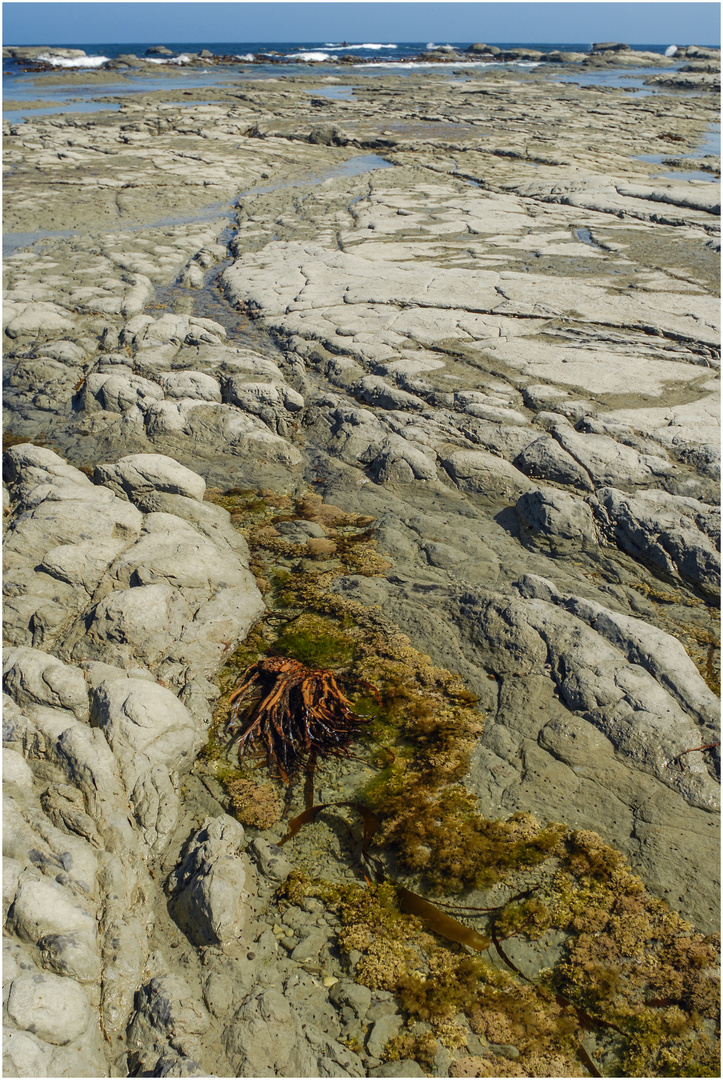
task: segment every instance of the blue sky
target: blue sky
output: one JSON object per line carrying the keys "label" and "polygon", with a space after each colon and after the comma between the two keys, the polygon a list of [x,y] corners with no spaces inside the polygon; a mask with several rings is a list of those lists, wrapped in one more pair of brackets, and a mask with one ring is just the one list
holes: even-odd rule
{"label": "blue sky", "polygon": [[308,42],[342,40],[353,42],[433,41],[442,42],[504,41],[589,43],[606,40],[653,44],[719,44],[721,4],[689,2],[569,2],[561,3],[473,2],[374,2],[370,3],[316,2],[186,2],[180,1],[138,3],[90,1],[84,3],[48,2],[6,2],[2,4],[4,45],[145,42]]}

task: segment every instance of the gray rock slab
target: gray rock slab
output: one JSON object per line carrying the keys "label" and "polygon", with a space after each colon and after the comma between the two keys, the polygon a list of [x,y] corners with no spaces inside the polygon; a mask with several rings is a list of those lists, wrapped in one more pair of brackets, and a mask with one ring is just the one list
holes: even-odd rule
{"label": "gray rock slab", "polygon": [[138,497],[156,491],[179,495],[198,500],[202,500],[205,489],[205,482],[199,475],[163,454],[133,454],[122,458],[113,465],[101,465],[96,468],[95,482],[103,485],[133,501]]}
{"label": "gray rock slab", "polygon": [[464,491],[468,491],[492,499],[502,498],[515,502],[527,491],[535,487],[534,483],[511,464],[503,459],[483,450],[460,450],[442,458],[441,462],[453,481]]}
{"label": "gray rock slab", "polygon": [[542,537],[558,546],[562,544],[577,546],[587,543],[593,545],[598,543],[599,535],[591,509],[585,501],[580,498],[554,488],[535,488],[522,495],[517,501],[515,509],[524,528],[534,536]]}
{"label": "gray rock slab", "polygon": [[623,550],[635,557],[646,561],[668,574],[694,582],[709,592],[716,593],[720,587],[720,521],[718,509],[696,501],[657,490],[640,492],[630,495],[611,487],[598,489],[591,505],[604,532]]}

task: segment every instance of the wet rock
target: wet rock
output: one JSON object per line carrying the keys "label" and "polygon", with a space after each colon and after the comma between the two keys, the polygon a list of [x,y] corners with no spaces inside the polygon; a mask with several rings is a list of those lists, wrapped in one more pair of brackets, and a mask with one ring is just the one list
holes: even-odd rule
{"label": "wet rock", "polygon": [[381,1017],[374,1021],[366,1041],[366,1049],[371,1056],[381,1058],[387,1043],[393,1036],[397,1034],[404,1020],[401,1015],[394,1013]]}
{"label": "wet rock", "polygon": [[370,1069],[369,1076],[390,1077],[422,1077],[426,1075],[422,1069],[416,1061],[412,1059],[399,1059],[401,1060],[386,1063],[375,1068]]}
{"label": "wet rock", "polygon": [[329,993],[330,1000],[340,1007],[349,1006],[360,1019],[364,1018],[371,1003],[372,995],[368,987],[347,979],[340,979],[331,989]]}
{"label": "wet rock", "polygon": [[292,865],[283,853],[282,849],[258,836],[249,846],[249,852],[256,862],[261,874],[271,882],[280,883],[285,881],[292,869]]}

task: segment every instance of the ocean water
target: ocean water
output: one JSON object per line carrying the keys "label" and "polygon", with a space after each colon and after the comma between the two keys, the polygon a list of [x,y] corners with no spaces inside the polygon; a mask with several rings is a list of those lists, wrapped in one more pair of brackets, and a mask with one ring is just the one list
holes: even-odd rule
{"label": "ocean water", "polygon": [[[241,75],[256,78],[313,71],[319,74],[329,74],[350,68],[339,63],[341,57],[354,58],[354,72],[372,75],[386,72],[405,73],[421,68],[433,68],[444,65],[421,55],[436,50],[464,53],[470,42],[361,42],[300,42],[296,43],[254,42],[223,43],[213,42],[186,42],[164,43],[174,54],[169,57],[145,54],[154,42],[89,44],[79,42],[63,47],[84,50],[85,58],[52,59],[55,70],[70,69],[90,71],[123,54],[134,54],[141,59],[148,78],[156,68],[167,66],[183,68],[189,64],[189,54],[197,54],[204,50],[233,61],[231,66],[210,64],[206,71],[195,66],[188,70],[189,85],[205,85]],[[11,58],[3,58],[4,97],[19,96],[23,85],[32,79],[35,87],[42,85],[44,73],[31,72]],[[592,43],[558,43],[489,42],[501,49],[525,48],[547,53],[554,51],[588,52]],[[664,54],[670,43],[634,44],[632,48]],[[501,64],[490,57],[482,56],[465,64],[475,68]],[[523,68],[537,66],[535,61],[519,60],[504,65]],[[135,72],[130,78],[137,80],[141,77]]]}
{"label": "ocean water", "polygon": [[[467,79],[495,67],[523,71],[542,66],[536,60],[500,61],[484,56],[455,65],[421,56],[437,50],[453,50],[463,55],[470,43],[449,42],[371,42],[353,43],[327,41],[290,43],[264,42],[163,42],[173,56],[145,55],[148,49],[159,42],[89,44],[78,42],[63,48],[84,50],[85,58],[57,59],[49,72],[28,68],[9,57],[3,59],[3,100],[65,102],[71,96],[77,111],[84,111],[81,103],[99,95],[119,95],[169,88],[161,70],[171,66],[177,73],[172,83],[180,90],[219,86],[244,80],[313,74],[321,78],[337,77],[353,72],[355,76],[409,75],[426,70],[444,70]],[[627,88],[643,95],[656,92],[644,86],[644,81],[658,70],[625,68],[578,70],[576,65],[564,70],[556,69],[556,80]],[[562,43],[488,42],[500,49],[532,49],[542,52],[589,52],[592,43]],[[117,82],[98,81],[93,74],[107,62],[123,54],[133,54],[143,61],[142,69],[119,69]],[[62,70],[88,72],[88,82],[69,85],[52,81],[54,72]],[[205,66],[189,63],[188,56],[205,50],[225,63]],[[632,49],[664,54],[672,48],[666,43],[630,45]],[[337,93],[332,89],[314,91],[343,99],[349,92],[339,87]],[[16,122],[26,115],[15,109],[12,116],[4,114],[10,122]],[[339,60],[353,57],[353,66]]]}

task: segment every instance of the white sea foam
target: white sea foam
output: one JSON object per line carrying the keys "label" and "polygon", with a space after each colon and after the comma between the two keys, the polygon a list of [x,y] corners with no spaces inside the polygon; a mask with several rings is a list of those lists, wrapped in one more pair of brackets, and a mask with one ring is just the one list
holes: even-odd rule
{"label": "white sea foam", "polygon": [[246,62],[253,62],[256,58],[255,54],[248,53],[241,55],[236,54],[235,59]]}
{"label": "white sea foam", "polygon": [[[448,61],[368,61],[361,63],[357,67],[391,67],[405,69],[426,67],[443,67],[448,69],[456,66]],[[519,61],[502,62],[496,61],[476,61],[464,60],[459,62],[458,68],[484,68],[491,67],[504,69],[510,67],[537,68],[542,62]]]}
{"label": "white sea foam", "polygon": [[326,52],[310,51],[302,51],[302,52],[287,54],[286,59],[299,59],[308,62],[321,62],[334,59]]}
{"label": "white sea foam", "polygon": [[110,58],[105,56],[90,56],[71,58],[67,58],[56,56],[51,56],[44,54],[37,55],[37,61],[48,63],[56,67],[71,68],[80,68],[85,67],[94,68],[99,67],[108,62]]}
{"label": "white sea foam", "polygon": [[154,58],[148,57],[142,58],[148,63],[160,65],[171,64],[180,65],[184,65],[191,62],[191,58],[186,54],[182,54],[174,58]]}
{"label": "white sea foam", "polygon": [[677,46],[671,45],[666,49],[665,54],[666,57],[670,57],[674,56],[677,52]]}
{"label": "white sea foam", "polygon": [[363,43],[364,44],[348,45],[339,45],[327,44],[325,47],[331,51],[348,51],[358,49],[378,50],[379,49],[396,49],[399,47],[395,44]]}

